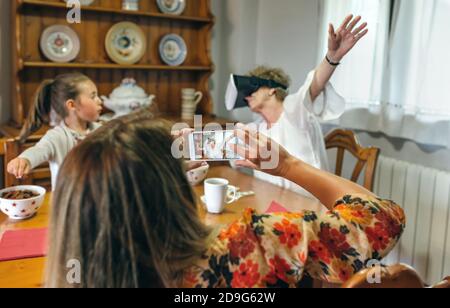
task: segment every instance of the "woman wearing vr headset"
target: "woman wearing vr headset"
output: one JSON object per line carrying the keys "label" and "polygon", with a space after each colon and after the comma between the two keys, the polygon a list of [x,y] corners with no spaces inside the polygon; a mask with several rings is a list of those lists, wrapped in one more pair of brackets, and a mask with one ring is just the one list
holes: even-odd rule
{"label": "woman wearing vr headset", "polygon": [[[325,58],[314,71],[309,74],[304,84],[297,93],[289,95],[290,78],[283,70],[264,67],[259,67],[244,76],[232,75],[227,92],[226,103],[229,110],[247,106],[254,112],[260,114],[262,119],[251,125],[261,133],[268,136],[283,146],[296,157],[319,169],[329,170],[323,135],[319,121],[329,121],[339,118],[345,110],[345,100],[335,90],[329,81],[343,58],[350,52],[360,39],[368,33],[367,23],[359,24],[362,18],[349,15],[336,31],[331,23],[329,27],[328,52]],[[256,171],[254,176],[305,195],[309,195],[306,191],[294,183]]]}

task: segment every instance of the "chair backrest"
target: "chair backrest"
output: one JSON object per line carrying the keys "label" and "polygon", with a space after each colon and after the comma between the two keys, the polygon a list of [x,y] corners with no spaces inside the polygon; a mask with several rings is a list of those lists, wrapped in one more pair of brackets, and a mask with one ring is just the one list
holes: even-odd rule
{"label": "chair backrest", "polygon": [[9,162],[20,155],[22,152],[36,144],[40,139],[37,137],[30,137],[23,145],[16,139],[7,139],[4,143],[4,183],[5,187],[8,187],[20,185],[38,185],[43,187],[51,191],[51,175],[50,170],[48,164],[45,164],[33,170],[27,178],[22,180],[18,180],[13,176],[7,173],[6,167]]}
{"label": "chair backrest", "polygon": [[342,177],[345,150],[349,152],[358,160],[351,176],[351,181],[357,182],[365,166],[364,184],[363,184],[366,189],[373,191],[374,181],[377,162],[380,153],[380,149],[373,147],[364,148],[359,143],[355,135],[352,131],[339,129],[333,131],[325,137],[326,148],[329,149],[337,148],[337,153],[335,174]]}
{"label": "chair backrest", "polygon": [[[345,283],[342,287],[345,288],[423,288],[427,287],[415,269],[405,264],[396,264],[394,265],[386,266],[378,265],[372,268],[363,270],[356,274]],[[427,288],[450,288],[450,277],[445,279],[441,282]],[[379,275],[379,281],[370,283],[368,278],[374,278]]]}

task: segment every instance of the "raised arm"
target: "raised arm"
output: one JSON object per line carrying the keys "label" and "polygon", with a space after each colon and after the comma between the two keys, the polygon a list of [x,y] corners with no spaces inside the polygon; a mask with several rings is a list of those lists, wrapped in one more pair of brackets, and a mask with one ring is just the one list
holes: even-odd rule
{"label": "raised arm", "polygon": [[332,24],[329,25],[328,50],[326,58],[323,60],[316,69],[314,78],[310,88],[310,93],[312,101],[314,102],[324,89],[337,68],[336,64],[341,62],[344,57],[356,44],[356,43],[368,33],[367,25],[366,21],[358,27],[355,26],[362,20],[361,15],[353,19],[353,15],[348,15],[336,32]]}

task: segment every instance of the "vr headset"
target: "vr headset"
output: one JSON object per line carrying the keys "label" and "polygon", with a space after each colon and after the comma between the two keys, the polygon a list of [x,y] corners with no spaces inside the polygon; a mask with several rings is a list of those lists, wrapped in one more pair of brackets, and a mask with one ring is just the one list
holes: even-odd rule
{"label": "vr headset", "polygon": [[258,90],[263,87],[274,88],[281,88],[284,90],[289,90],[286,86],[272,80],[269,80],[256,77],[243,76],[235,75],[231,75],[229,83],[227,87],[225,102],[228,111],[248,106],[248,103],[245,98],[251,95]]}

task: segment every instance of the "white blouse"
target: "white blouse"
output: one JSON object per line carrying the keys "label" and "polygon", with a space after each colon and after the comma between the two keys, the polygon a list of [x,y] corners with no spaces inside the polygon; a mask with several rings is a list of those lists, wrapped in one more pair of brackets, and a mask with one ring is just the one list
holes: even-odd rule
{"label": "white blouse", "polygon": [[[314,78],[315,70],[309,73],[304,84],[297,93],[287,96],[284,102],[284,111],[277,123],[270,128],[264,120],[254,123],[258,125],[259,132],[269,137],[281,145],[289,151],[292,155],[313,166],[320,169],[330,171],[325,147],[324,138],[319,121],[328,121],[337,119],[345,112],[345,99],[338,94],[330,83],[327,84],[325,89],[313,103],[311,99],[310,90],[311,85]],[[307,196],[312,196],[298,185],[285,179],[279,177],[275,177],[259,171],[255,171],[255,177]]]}

